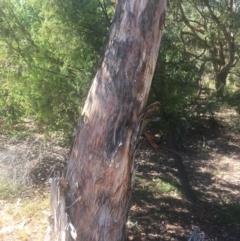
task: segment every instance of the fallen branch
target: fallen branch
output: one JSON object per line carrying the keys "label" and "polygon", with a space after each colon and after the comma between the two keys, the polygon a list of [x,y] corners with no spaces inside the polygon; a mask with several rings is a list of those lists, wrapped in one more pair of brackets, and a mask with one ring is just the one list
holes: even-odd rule
{"label": "fallen branch", "polygon": [[189,239],[187,240],[190,241],[204,241],[205,235],[203,234],[199,234],[198,232],[198,228],[196,227],[194,227],[193,231]]}

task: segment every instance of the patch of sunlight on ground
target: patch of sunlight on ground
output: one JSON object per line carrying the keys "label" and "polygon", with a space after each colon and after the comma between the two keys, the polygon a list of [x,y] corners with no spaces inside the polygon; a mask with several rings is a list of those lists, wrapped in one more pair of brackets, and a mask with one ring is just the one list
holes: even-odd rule
{"label": "patch of sunlight on ground", "polygon": [[31,198],[19,198],[11,201],[7,200],[0,200],[0,240],[3,241],[40,241],[44,240],[45,232],[48,225],[48,218],[50,214],[50,195],[41,193],[34,193],[33,189],[33,194]]}

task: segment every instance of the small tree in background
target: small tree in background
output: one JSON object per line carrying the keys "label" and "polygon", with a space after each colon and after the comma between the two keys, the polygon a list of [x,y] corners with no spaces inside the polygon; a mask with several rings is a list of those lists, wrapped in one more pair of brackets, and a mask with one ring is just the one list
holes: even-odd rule
{"label": "small tree in background", "polygon": [[181,36],[187,52],[194,59],[196,59],[204,63],[211,63],[215,78],[215,86],[218,96],[222,96],[227,79],[230,72],[239,60],[239,49],[240,37],[239,26],[240,22],[239,11],[239,4],[235,0],[225,1],[208,1],[210,0],[198,1],[193,0],[191,1],[177,1],[177,9],[176,20],[181,30]]}

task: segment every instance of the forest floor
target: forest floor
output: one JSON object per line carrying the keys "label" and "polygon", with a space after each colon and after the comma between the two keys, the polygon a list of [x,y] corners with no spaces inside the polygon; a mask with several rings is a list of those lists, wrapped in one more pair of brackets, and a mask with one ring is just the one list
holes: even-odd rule
{"label": "forest floor", "polygon": [[147,144],[142,147],[138,157],[138,170],[136,178],[136,186],[133,195],[133,204],[130,215],[130,240],[181,241],[185,241],[189,238],[194,226],[199,228],[201,232],[205,234],[205,240],[218,241],[240,241],[240,118],[237,112],[232,109],[225,109],[225,110],[215,114],[215,118],[205,122],[203,126],[190,132],[179,153],[181,155],[188,173],[189,180],[198,200],[194,203],[189,202],[183,197],[180,186],[177,173],[171,153],[162,142],[162,155],[156,154]]}
{"label": "forest floor", "polygon": [[[164,241],[186,241],[189,237],[194,226],[198,227],[205,236],[205,240],[224,241],[240,241],[240,117],[233,109],[226,109],[215,115],[214,121],[191,131],[183,143],[179,153],[182,157],[193,189],[198,199],[195,203],[188,202],[183,196],[172,156],[167,144],[163,141],[160,145],[160,153],[156,153],[148,143],[144,140],[137,156],[137,169],[136,178],[128,224],[128,240],[143,241],[147,240]],[[25,134],[11,137],[1,134],[0,141],[0,241],[39,241],[44,239],[50,213],[50,198],[48,186],[40,187],[36,185],[27,188],[22,184],[25,179],[32,175],[37,179],[44,181],[48,179],[50,171],[45,177],[40,168],[53,168],[52,161],[57,159],[61,165],[69,148],[63,148],[57,143],[44,144],[42,136]],[[40,159],[44,164],[38,165]]]}

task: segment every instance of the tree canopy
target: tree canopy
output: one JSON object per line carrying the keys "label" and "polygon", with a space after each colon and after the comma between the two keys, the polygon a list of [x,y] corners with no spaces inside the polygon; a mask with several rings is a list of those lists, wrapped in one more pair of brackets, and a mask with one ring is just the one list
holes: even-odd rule
{"label": "tree canopy", "polygon": [[[4,122],[10,124],[27,116],[33,118],[40,127],[69,130],[65,123],[75,124],[79,115],[79,110],[83,104],[90,86],[95,71],[100,62],[111,24],[115,5],[115,1],[105,0],[80,1],[76,0],[46,1],[23,1],[9,0],[0,2],[0,69],[1,73],[0,86],[0,112]],[[197,97],[202,79],[214,81],[216,90],[219,96],[223,96],[227,83],[234,87],[234,92],[238,91],[239,79],[239,63],[240,35],[239,30],[240,18],[239,5],[238,1],[219,1],[215,0],[193,1],[180,0],[170,4],[165,33],[161,48],[161,57],[159,57],[154,77],[149,102],[156,100],[162,102],[161,115],[166,119],[176,120],[173,116],[178,115],[180,119],[194,116],[196,111],[189,107]],[[185,122],[182,127],[186,130],[190,124]],[[165,125],[164,121],[159,125]]]}
{"label": "tree canopy", "polygon": [[240,22],[239,5],[236,1],[213,1],[206,0],[202,1],[189,1],[179,2],[177,8],[176,21],[179,23],[181,39],[185,46],[186,54],[205,64],[211,63],[211,68],[207,70],[214,72],[215,84],[216,89],[219,95],[222,95],[226,82],[228,76],[231,70],[235,67],[239,60],[239,27]]}
{"label": "tree canopy", "polygon": [[85,98],[95,69],[104,43],[107,37],[107,33],[109,26],[109,19],[113,10],[109,2],[108,9],[106,4],[99,1],[55,1],[16,1],[2,1],[0,10],[1,28],[0,33],[1,39],[0,43],[1,47],[0,55],[1,67],[1,95],[4,97],[1,103],[1,112],[7,121],[12,121],[24,115],[32,115],[40,123],[55,126],[61,126],[64,121],[76,120],[78,116],[78,109]]}

